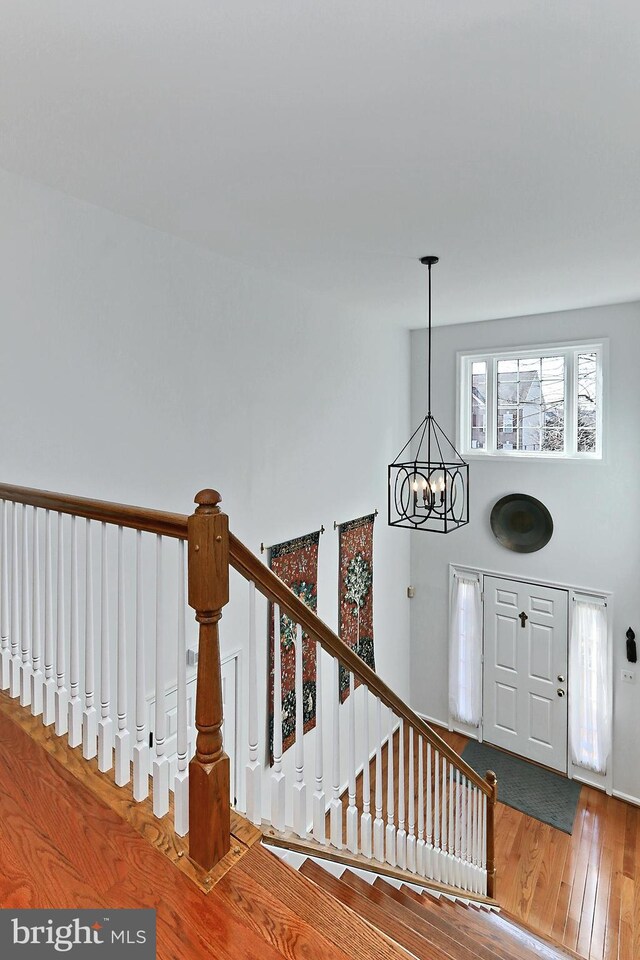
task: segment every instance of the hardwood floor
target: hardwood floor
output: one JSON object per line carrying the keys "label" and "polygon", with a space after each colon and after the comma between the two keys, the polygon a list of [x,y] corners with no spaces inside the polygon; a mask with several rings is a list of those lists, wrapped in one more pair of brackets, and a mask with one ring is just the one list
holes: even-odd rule
{"label": "hardwood floor", "polygon": [[[640,809],[583,785],[572,835],[568,835],[498,802],[496,822],[497,899],[503,909],[520,922],[566,946],[588,960],[640,960]],[[468,739],[438,727],[438,733],[460,754]],[[387,746],[382,752],[383,793],[383,818],[386,814]],[[395,802],[397,811],[398,733],[394,736]],[[356,783],[356,805],[362,809],[362,777]],[[375,785],[375,765],[372,761],[370,768],[372,807]],[[346,836],[346,814],[347,796],[343,796],[343,828]],[[405,757],[408,765],[408,746],[405,742]]]}
{"label": "hardwood floor", "polygon": [[207,894],[107,802],[96,796],[39,743],[0,710],[0,908],[156,908],[159,960],[357,960],[396,960],[407,955],[342,906],[323,895],[307,880],[293,872],[257,843],[249,849]]}
{"label": "hardwood floor", "polygon": [[[568,835],[502,804],[498,803],[496,827],[497,899],[503,908],[518,920],[549,936],[590,960],[638,960],[640,956],[640,809],[583,785],[572,835]],[[464,747],[467,738],[439,731],[459,753]]]}
{"label": "hardwood floor", "polygon": [[[113,807],[96,796],[39,743],[0,710],[0,907],[153,907],[157,910],[158,958],[193,960],[215,957],[224,960],[303,958],[307,960],[337,960],[398,957],[397,949],[341,905],[315,891],[304,877],[293,873],[258,845],[252,847],[207,895]],[[496,828],[498,874],[497,895],[502,908],[517,920],[558,941],[589,960],[639,960],[640,951],[640,810],[583,786],[572,837],[499,803]],[[461,751],[466,741],[461,736],[444,734],[454,748]]]}

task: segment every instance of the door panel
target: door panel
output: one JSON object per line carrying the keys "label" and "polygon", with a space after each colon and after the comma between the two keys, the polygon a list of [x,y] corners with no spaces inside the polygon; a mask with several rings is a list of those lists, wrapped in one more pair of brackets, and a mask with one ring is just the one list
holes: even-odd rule
{"label": "door panel", "polygon": [[485,601],[484,614],[484,738],[487,742],[566,773],[567,753],[567,707],[566,682],[557,679],[567,677],[567,633],[568,595],[566,591],[492,577],[485,577],[484,586]]}

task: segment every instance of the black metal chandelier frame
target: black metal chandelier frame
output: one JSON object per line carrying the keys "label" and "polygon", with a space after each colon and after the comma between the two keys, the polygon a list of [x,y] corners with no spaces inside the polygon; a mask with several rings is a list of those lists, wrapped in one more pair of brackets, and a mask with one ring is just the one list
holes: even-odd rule
{"label": "black metal chandelier frame", "polygon": [[[400,452],[388,468],[388,525],[433,532],[448,533],[469,523],[469,467],[433,416],[431,410],[432,358],[431,269],[439,258],[435,256],[425,256],[419,261],[428,267],[428,317],[427,414]],[[405,455],[415,442],[415,453],[413,457]]]}

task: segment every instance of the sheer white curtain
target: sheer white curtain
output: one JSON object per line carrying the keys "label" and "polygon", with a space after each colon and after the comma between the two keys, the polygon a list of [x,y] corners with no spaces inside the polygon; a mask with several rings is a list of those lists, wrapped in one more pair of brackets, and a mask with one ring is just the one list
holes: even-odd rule
{"label": "sheer white curtain", "polygon": [[574,603],[569,662],[569,704],[571,723],[571,741],[572,759],[575,764],[600,774],[605,774],[611,749],[611,699],[608,644],[607,611],[605,603],[594,598],[576,597]]}
{"label": "sheer white curtain", "polygon": [[479,578],[471,574],[468,575],[456,572],[454,579],[450,620],[449,681],[449,708],[451,718],[473,726],[479,726],[482,714],[482,618],[481,595]]}

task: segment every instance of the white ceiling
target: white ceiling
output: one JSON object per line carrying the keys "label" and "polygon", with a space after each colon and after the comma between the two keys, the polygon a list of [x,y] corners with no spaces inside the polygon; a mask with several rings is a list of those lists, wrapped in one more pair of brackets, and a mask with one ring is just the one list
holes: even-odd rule
{"label": "white ceiling", "polygon": [[635,0],[273,0],[0,0],[0,166],[366,309],[399,325],[420,326],[424,319],[424,272],[415,259],[430,252],[442,257],[434,277],[434,320],[456,322],[640,299],[640,14]]}

